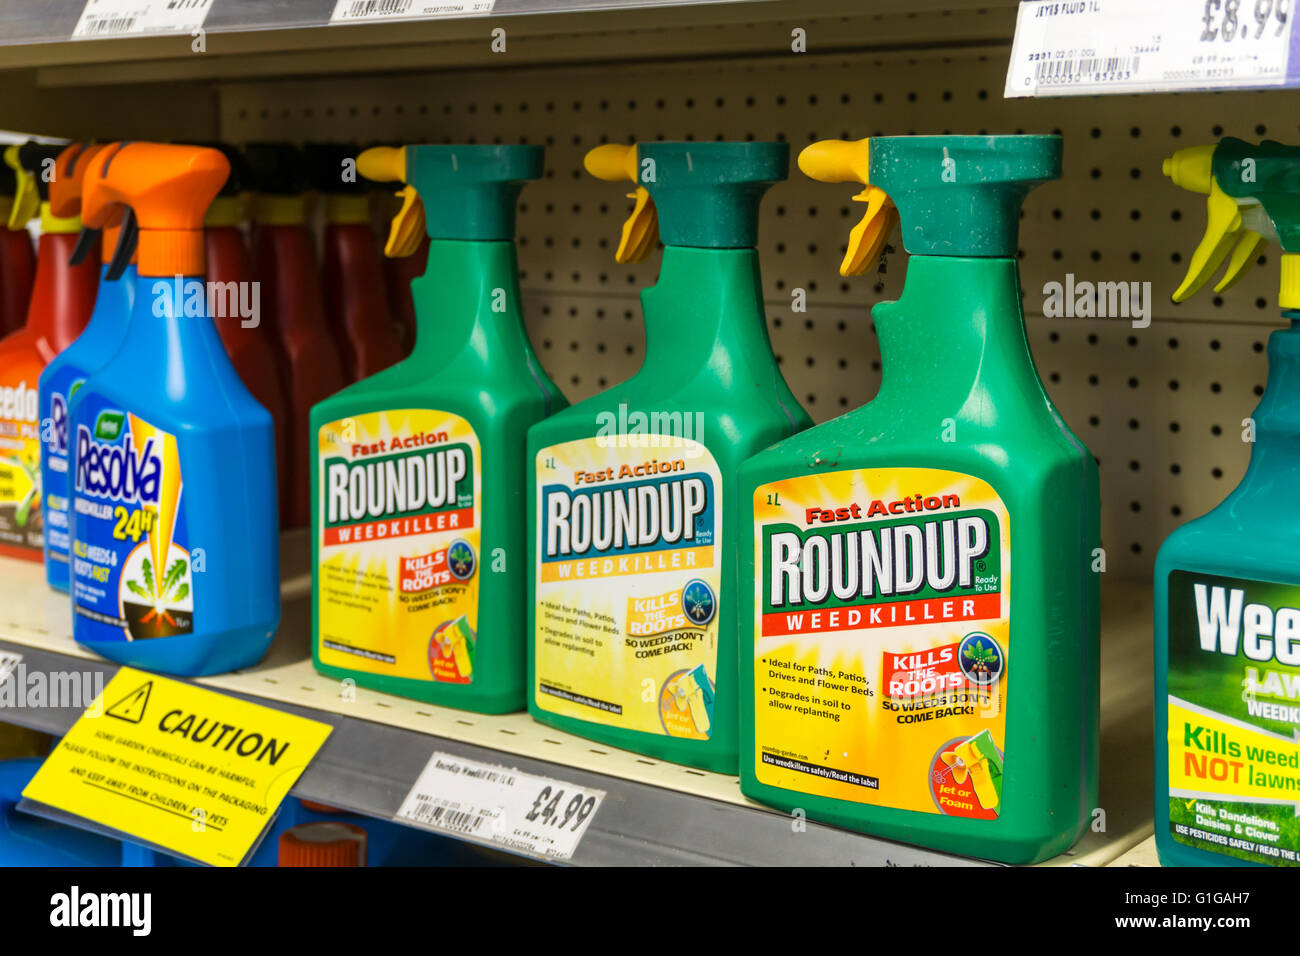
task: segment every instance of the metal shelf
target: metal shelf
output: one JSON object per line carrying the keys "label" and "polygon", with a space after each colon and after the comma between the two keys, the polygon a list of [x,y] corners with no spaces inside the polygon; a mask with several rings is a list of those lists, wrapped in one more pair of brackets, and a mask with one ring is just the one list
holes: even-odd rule
{"label": "metal shelf", "polygon": [[[742,797],[736,776],[702,772],[601,745],[540,725],[524,714],[485,716],[440,708],[358,688],[352,701],[340,696],[340,684],[314,672],[309,653],[310,584],[306,535],[297,532],[284,538],[283,624],[269,657],[254,669],[195,682],[328,723],[336,729],[292,794],[382,819],[390,819],[434,750],[605,790],[608,794],[571,862],[577,865],[974,865],[978,862],[812,823],[795,833],[788,816],[762,807]],[[1106,833],[1089,832],[1072,850],[1046,865],[1106,865],[1150,833],[1150,707],[1149,602],[1138,587],[1117,582],[1105,601],[1103,666],[1102,805],[1106,812]],[[40,566],[0,558],[0,650],[21,653],[27,671],[93,673],[108,680],[118,668],[89,654],[71,641],[68,599],[47,589]],[[56,735],[66,732],[80,712],[77,708],[0,708],[0,719]]]}

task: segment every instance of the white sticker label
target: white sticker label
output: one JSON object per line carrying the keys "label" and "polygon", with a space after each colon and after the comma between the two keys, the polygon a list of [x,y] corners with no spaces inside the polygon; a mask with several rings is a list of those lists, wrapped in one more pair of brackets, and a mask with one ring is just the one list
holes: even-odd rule
{"label": "white sticker label", "polygon": [[475,16],[491,13],[497,0],[335,0],[335,6],[330,18],[330,23],[351,23],[389,20],[432,19],[465,16]]}
{"label": "white sticker label", "polygon": [[3,685],[8,678],[15,670],[23,658],[21,654],[4,651],[0,651],[0,685]]}
{"label": "white sticker label", "polygon": [[532,775],[504,766],[478,762],[442,752],[434,752],[393,819],[548,859],[566,860],[571,858],[605,795],[605,791],[575,786],[558,780]]}
{"label": "white sticker label", "polygon": [[72,35],[74,39],[112,37],[177,32],[189,33],[202,27],[215,0],[88,0]]}
{"label": "white sticker label", "polygon": [[1292,22],[1292,0],[1025,0],[1021,2],[1005,92],[1006,97],[1081,95],[1223,88],[1253,88],[1282,85],[1287,80]]}

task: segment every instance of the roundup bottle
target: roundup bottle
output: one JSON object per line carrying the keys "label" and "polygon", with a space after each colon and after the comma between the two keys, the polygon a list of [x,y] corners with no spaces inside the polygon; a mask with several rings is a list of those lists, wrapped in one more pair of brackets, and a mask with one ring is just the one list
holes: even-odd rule
{"label": "roundup bottle", "polygon": [[1096,803],[1098,676],[1098,585],[1090,563],[1099,538],[1098,478],[1094,458],[1062,422],[1037,376],[1026,340],[1016,257],[1018,217],[1026,193],[1060,174],[1061,142],[1057,136],[924,136],[817,142],[800,154],[800,169],[816,180],[864,184],[865,217],[852,232],[840,273],[853,276],[870,269],[898,219],[910,259],[902,298],[873,308],[886,372],[873,402],[755,455],[742,466],[739,495],[751,519],[741,548],[741,579],[752,582],[741,628],[741,791],[756,800],[837,825],[975,857],[1030,863],[1065,851],[1082,832]]}
{"label": "roundup bottle", "polygon": [[[9,226],[17,189],[17,180],[14,168],[7,163],[0,163],[0,338],[20,329],[25,321],[33,284],[37,258],[30,237],[24,224]],[[16,148],[14,158],[16,164]]]}
{"label": "roundup bottle", "polygon": [[275,434],[278,500],[287,492],[289,416],[274,333],[262,320],[262,298],[260,286],[256,283],[247,242],[242,228],[243,214],[242,191],[248,178],[241,154],[232,147],[220,144],[209,144],[223,152],[231,166],[231,174],[205,215],[205,256],[208,282],[215,291],[214,299],[221,304],[221,314],[213,318],[229,358],[245,387],[272,416]]}
{"label": "roundup bottle", "polygon": [[[136,284],[134,219],[129,213],[102,229],[102,251],[113,260],[103,266],[92,315],[84,331],[71,345],[51,361],[39,378],[39,419],[47,424],[42,431],[41,465],[46,575],[49,586],[64,592],[69,591],[69,431],[68,404],[71,395],[96,371],[115,355],[122,342],[131,312]],[[87,170],[96,164],[110,164],[121,143],[106,146],[74,144],[59,157],[63,168],[51,186],[51,208],[56,214],[79,215]],[[74,266],[93,249],[101,230],[84,228],[71,258]]]}
{"label": "roundup bottle", "polygon": [[1300,716],[1300,564],[1296,552],[1298,528],[1294,497],[1300,412],[1300,148],[1226,138],[1217,145],[1181,149],[1164,162],[1164,172],[1178,186],[1207,196],[1208,225],[1173,301],[1181,302],[1200,289],[1228,261],[1216,293],[1234,284],[1256,260],[1270,238],[1281,246],[1281,285],[1278,300],[1287,327],[1271,333],[1268,344],[1269,378],[1262,399],[1242,434],[1252,445],[1249,466],[1241,482],[1217,508],[1177,529],[1165,542],[1156,558],[1154,588],[1155,730],[1155,837],[1159,858],[1164,865],[1296,865],[1300,860],[1300,832],[1296,824],[1297,741]]}
{"label": "roundup bottle", "polygon": [[253,261],[267,323],[277,342],[288,407],[286,474],[280,508],[285,527],[303,527],[310,523],[310,494],[306,480],[311,452],[308,428],[310,410],[317,402],[341,389],[347,381],[337,346],[325,315],[320,275],[317,268],[313,239],[306,225],[304,160],[299,149],[284,143],[255,143],[245,146],[244,155],[250,169],[253,190]]}
{"label": "roundup bottle", "polygon": [[530,552],[528,708],[535,718],[575,733],[642,753],[720,772],[735,773],[737,754],[736,626],[739,617],[735,558],[741,531],[735,473],[743,457],[810,424],[780,374],[767,334],[756,245],[758,209],[765,190],[788,175],[788,147],[781,143],[654,143],[600,146],[586,156],[586,169],[601,180],[636,182],[634,212],[625,224],[616,257],[619,262],[639,262],[655,249],[661,233],[665,246],[658,284],[642,292],[648,350],[642,367],[631,379],[533,427],[528,435]]}
{"label": "roundup bottle", "polygon": [[107,167],[96,163],[87,172],[82,214],[88,226],[101,227],[126,205],[139,221],[137,289],[125,337],[118,353],[71,396],[70,411],[73,636],[82,645],[120,663],[183,676],[209,675],[253,665],[265,654],[279,621],[278,529],[275,502],[274,441],[270,416],[245,389],[229,361],[209,315],[204,276],[204,215],[229,174],[229,163],[217,149],[129,142],[115,153]]}
{"label": "roundup bottle", "polygon": [[50,184],[64,181],[69,158],[59,156],[73,148],[30,143],[6,149],[5,161],[17,174],[18,186],[9,221],[10,229],[22,229],[27,221],[39,212],[41,227],[36,273],[25,326],[0,341],[0,554],[41,562],[44,556],[40,453],[41,446],[38,380],[46,365],[77,338],[87,323],[94,304],[99,268],[98,245],[78,266],[69,264],[80,228],[73,199],[63,211],[72,213],[61,217],[52,210]]}
{"label": "roundup bottle", "polygon": [[536,146],[416,146],[368,149],[358,159],[358,171],[369,180],[406,183],[385,252],[408,256],[428,231],[428,270],[412,287],[420,330],[411,356],[318,404],[311,412],[313,548],[313,658],[320,672],[402,696],[484,713],[515,712],[524,703],[524,440],[527,427],[564,405],[564,399],[542,370],[527,338],[521,313],[514,234],[516,201],[523,186],[543,173],[543,149]]}
{"label": "roundup bottle", "polygon": [[322,275],[325,313],[339,348],[349,382],[356,382],[396,363],[404,354],[390,310],[378,244],[371,225],[369,188],[357,177],[355,145],[318,143],[305,145],[304,154],[313,186],[324,196],[324,216]]}

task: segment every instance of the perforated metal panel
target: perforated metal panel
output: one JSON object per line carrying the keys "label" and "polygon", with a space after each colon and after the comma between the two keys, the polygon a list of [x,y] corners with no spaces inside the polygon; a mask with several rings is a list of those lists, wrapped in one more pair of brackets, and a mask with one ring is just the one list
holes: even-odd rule
{"label": "perforated metal panel", "polygon": [[[518,225],[529,329],[544,364],[571,399],[585,398],[633,373],[642,359],[644,338],[637,292],[657,276],[658,258],[633,268],[616,265],[611,256],[628,203],[620,186],[596,181],[581,171],[583,153],[602,142],[641,139],[781,139],[798,148],[818,138],[950,132],[1061,132],[1066,138],[1065,179],[1036,190],[1024,207],[1021,256],[1030,340],[1041,375],[1066,419],[1101,461],[1105,542],[1111,574],[1145,576],[1160,542],[1175,526],[1217,504],[1239,478],[1248,458],[1240,424],[1257,403],[1266,375],[1264,344],[1276,315],[1277,249],[1265,252],[1266,265],[1220,298],[1207,291],[1181,307],[1168,302],[1204,226],[1204,202],[1164,180],[1160,159],[1175,149],[1231,135],[1297,141],[1300,133],[1286,92],[1031,101],[1001,99],[1007,52],[999,50],[838,56],[782,54],[765,59],[419,74],[272,83],[231,83],[218,87],[221,135],[228,140],[341,138],[390,142],[532,142],[548,146],[546,179],[525,190]],[[885,276],[846,280],[836,274],[848,232],[860,215],[851,187],[813,183],[794,170],[790,181],[773,188],[764,204],[760,249],[772,340],[792,389],[819,422],[871,399],[882,371],[867,307],[899,294],[906,264],[901,250],[889,256]],[[1042,318],[1044,284],[1069,274],[1086,281],[1151,282],[1153,323],[1143,330],[1124,320]],[[791,313],[791,291],[808,290],[807,313]]]}

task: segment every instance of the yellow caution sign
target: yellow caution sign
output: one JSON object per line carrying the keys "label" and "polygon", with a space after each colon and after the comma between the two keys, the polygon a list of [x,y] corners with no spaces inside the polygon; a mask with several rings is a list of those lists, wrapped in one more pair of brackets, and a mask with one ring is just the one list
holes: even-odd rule
{"label": "yellow caution sign", "polygon": [[219,866],[235,866],[243,861],[287,794],[332,732],[329,725],[123,666],[65,736],[23,792],[24,797],[85,818],[201,862]]}

